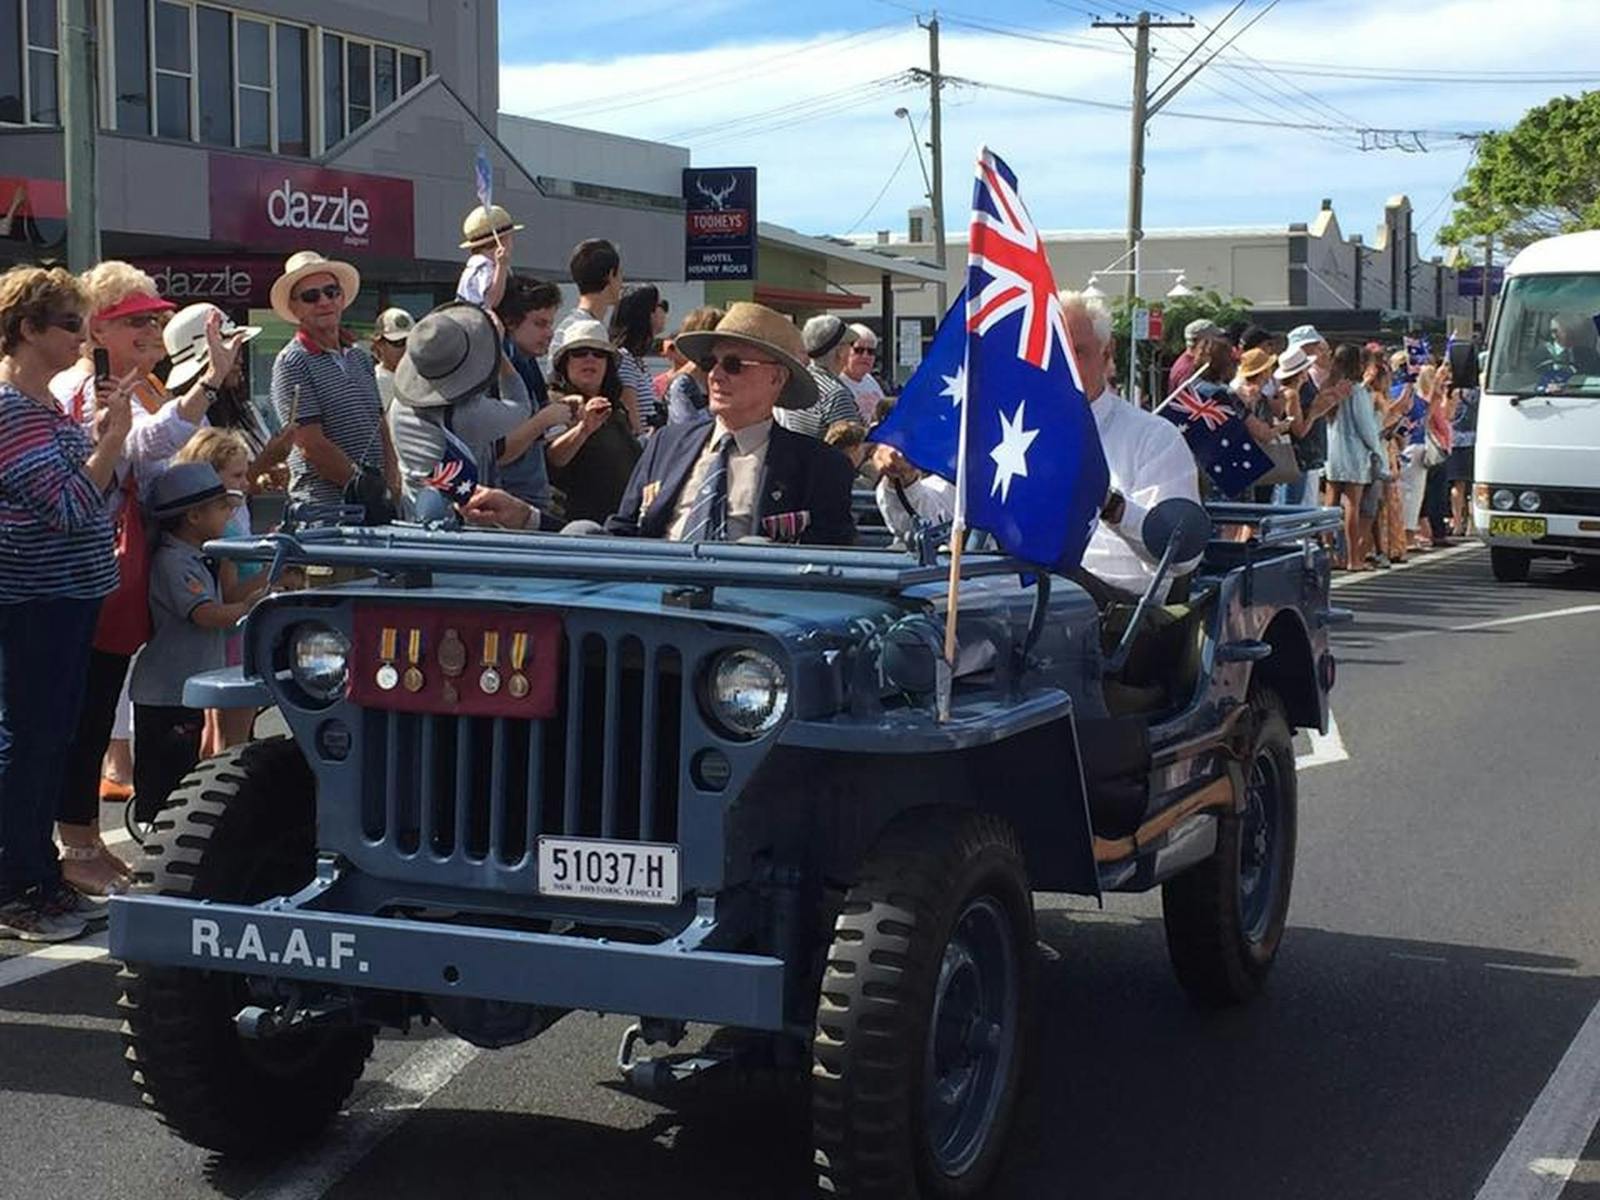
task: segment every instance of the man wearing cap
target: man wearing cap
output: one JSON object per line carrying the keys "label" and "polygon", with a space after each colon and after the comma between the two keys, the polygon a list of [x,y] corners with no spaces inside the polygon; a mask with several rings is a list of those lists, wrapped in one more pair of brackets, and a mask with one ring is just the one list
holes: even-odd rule
{"label": "man wearing cap", "polygon": [[290,457],[290,499],[327,506],[342,503],[348,487],[354,496],[369,496],[385,488],[395,501],[402,494],[399,467],[383,411],[371,356],[341,328],[341,316],[360,290],[360,275],[351,264],[327,259],[314,251],[300,251],[288,259],[284,274],[272,285],[271,306],[280,317],[299,328],[274,361],[271,397],[283,424],[296,426],[295,448]]}
{"label": "man wearing cap", "polygon": [[525,227],[514,222],[505,208],[493,204],[486,208],[480,205],[472,210],[463,221],[461,248],[470,251],[469,257],[458,282],[457,299],[492,310],[498,305],[504,294],[509,272],[515,232]]}
{"label": "man wearing cap", "polygon": [[800,335],[809,360],[809,371],[815,382],[818,398],[816,403],[803,410],[784,410],[774,414],[778,424],[787,430],[821,440],[827,429],[837,421],[858,420],[860,413],[853,394],[839,376],[857,336],[840,318],[831,314],[824,314],[808,319]]}
{"label": "man wearing cap", "polygon": [[403,308],[391,307],[378,315],[371,342],[371,349],[375,362],[375,377],[384,413],[389,413],[394,398],[394,373],[404,355],[407,341],[415,323],[410,313]]}
{"label": "man wearing cap", "polygon": [[136,814],[141,821],[152,820],[179,781],[198,762],[204,712],[184,706],[183,685],[191,675],[225,666],[228,631],[251,609],[254,599],[225,603],[214,567],[201,551],[205,541],[223,536],[233,511],[244,502],[244,494],[226,490],[214,467],[204,462],[173,465],[151,485],[149,512],[159,523],[162,537],[150,564],[149,600],[154,632],[134,666],[129,689],[134,708]]}
{"label": "man wearing cap", "polygon": [[1167,385],[1167,395],[1174,393],[1196,373],[1203,364],[1202,344],[1207,340],[1224,336],[1219,328],[1212,320],[1202,318],[1189,322],[1184,328],[1185,349],[1169,370]]}

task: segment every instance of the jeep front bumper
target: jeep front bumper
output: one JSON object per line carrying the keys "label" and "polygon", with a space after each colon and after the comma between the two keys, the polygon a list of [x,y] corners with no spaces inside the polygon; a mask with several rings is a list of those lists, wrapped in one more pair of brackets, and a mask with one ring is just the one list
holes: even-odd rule
{"label": "jeep front bumper", "polygon": [[598,939],[334,913],[289,907],[280,899],[260,908],[161,896],[114,896],[110,906],[110,951],[126,962],[312,981],[368,989],[527,1003],[552,1007],[672,1018],[771,1031],[783,1030],[783,962],[777,958],[697,949],[715,931],[715,917],[703,913],[677,938],[648,946]]}

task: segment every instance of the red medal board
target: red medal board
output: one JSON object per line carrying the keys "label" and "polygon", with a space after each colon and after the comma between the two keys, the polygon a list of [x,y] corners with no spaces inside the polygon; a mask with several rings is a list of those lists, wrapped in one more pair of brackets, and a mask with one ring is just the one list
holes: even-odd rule
{"label": "red medal board", "polygon": [[362,707],[417,713],[543,719],[556,715],[562,634],[560,616],[549,612],[503,612],[424,607],[410,608],[363,604],[356,613],[350,663],[350,698]]}

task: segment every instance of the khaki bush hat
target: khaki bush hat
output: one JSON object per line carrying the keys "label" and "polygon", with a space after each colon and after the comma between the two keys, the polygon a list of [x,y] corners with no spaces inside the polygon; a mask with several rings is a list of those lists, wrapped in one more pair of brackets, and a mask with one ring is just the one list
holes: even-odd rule
{"label": "khaki bush hat", "polygon": [[453,302],[437,308],[415,324],[408,339],[406,351],[394,373],[395,400],[415,408],[449,406],[487,389],[500,365],[500,336],[492,320],[480,306],[463,302]]}
{"label": "khaki bush hat", "polygon": [[235,325],[231,318],[214,304],[196,303],[183,308],[174,315],[163,330],[164,345],[172,365],[166,384],[169,391],[177,395],[209,367],[209,350],[205,333],[206,324],[213,311],[221,316],[220,335],[224,341],[235,338],[241,345],[262,333],[261,327]]}
{"label": "khaki bush hat", "polygon": [[524,225],[515,223],[507,210],[499,205],[492,205],[486,209],[480,205],[472,210],[463,221],[462,228],[463,240],[460,244],[461,249],[471,249],[484,242],[492,242],[495,236],[524,229]]}
{"label": "khaki bush hat", "polygon": [[733,341],[754,347],[771,355],[789,370],[790,379],[776,401],[777,407],[796,409],[808,408],[818,401],[816,383],[807,366],[808,356],[800,332],[789,318],[765,306],[753,302],[739,301],[730,305],[726,314],[714,329],[680,333],[676,339],[679,351],[692,360],[711,355],[714,344],[719,341]]}
{"label": "khaki bush hat", "polygon": [[341,310],[352,303],[360,289],[360,273],[352,264],[326,258],[316,251],[306,250],[291,255],[286,261],[284,274],[273,284],[270,295],[270,307],[282,319],[292,325],[298,325],[298,319],[289,306],[289,300],[302,279],[319,274],[332,274],[343,290]]}

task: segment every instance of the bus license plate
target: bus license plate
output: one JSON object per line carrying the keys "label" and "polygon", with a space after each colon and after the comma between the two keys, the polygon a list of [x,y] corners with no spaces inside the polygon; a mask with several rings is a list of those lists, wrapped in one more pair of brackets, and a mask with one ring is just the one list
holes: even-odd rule
{"label": "bus license plate", "polygon": [[625,903],[672,905],[679,901],[679,849],[677,845],[609,840],[542,837],[538,839],[538,888],[542,895],[571,897]]}
{"label": "bus license plate", "polygon": [[1546,535],[1547,524],[1545,518],[1491,515],[1489,521],[1489,532],[1491,536],[1505,536],[1538,538]]}

